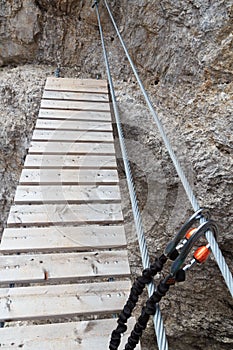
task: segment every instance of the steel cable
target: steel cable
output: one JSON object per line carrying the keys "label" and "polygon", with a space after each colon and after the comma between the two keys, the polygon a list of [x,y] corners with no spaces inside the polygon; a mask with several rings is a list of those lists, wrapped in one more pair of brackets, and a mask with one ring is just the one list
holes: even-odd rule
{"label": "steel cable", "polygon": [[[159,130],[162,138],[171,158],[182,183],[189,200],[195,212],[200,209],[199,204],[189,183],[173,150],[164,130],[163,126],[153,106],[140,78],[132,60],[127,49],[119,31],[110,9],[106,0],[104,2],[112,22],[122,46],[128,59],[134,74],[136,78],[144,97],[147,104],[156,123]],[[233,278],[228,266],[216,241],[210,230],[206,234],[206,238],[210,245],[213,254],[225,281],[228,288],[233,298]],[[205,222],[205,218],[201,219],[201,223]]]}
{"label": "steel cable", "polygon": [[[150,265],[148,252],[143,228],[141,215],[138,206],[134,183],[132,175],[129,161],[125,143],[123,131],[120,118],[119,111],[117,103],[112,79],[110,69],[108,58],[105,46],[101,22],[98,7],[98,3],[95,3],[95,5],[99,27],[100,34],[104,57],[106,67],[110,90],[114,112],[116,120],[117,127],[119,139],[124,165],[128,186],[134,220],[142,259],[143,269],[148,268]],[[159,306],[157,304],[156,311],[156,315],[154,316],[154,320],[155,330],[158,338],[159,350],[168,350],[168,344],[161,314]],[[154,290],[154,284],[150,283],[148,286],[148,293],[150,297],[153,294]]]}

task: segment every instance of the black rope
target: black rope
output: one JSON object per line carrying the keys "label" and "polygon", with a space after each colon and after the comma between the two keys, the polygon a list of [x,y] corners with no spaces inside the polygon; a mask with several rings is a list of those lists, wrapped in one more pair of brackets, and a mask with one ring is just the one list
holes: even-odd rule
{"label": "black rope", "polygon": [[168,258],[164,254],[157,258],[156,258],[154,263],[148,268],[143,270],[142,276],[137,277],[131,288],[129,297],[121,312],[117,321],[118,325],[116,329],[112,333],[109,348],[111,350],[117,350],[120,344],[121,339],[121,335],[127,330],[127,324],[126,326],[127,321],[131,316],[132,312],[135,307],[140,295],[141,295],[146,285],[152,282],[153,278],[157,273],[161,271]]}
{"label": "black rope", "polygon": [[125,350],[131,350],[135,348],[138,343],[141,336],[144,330],[146,329],[150,316],[154,315],[156,311],[156,306],[162,298],[164,296],[165,296],[170,287],[170,285],[164,283],[164,280],[159,283],[157,289],[147,301],[146,306],[142,308],[141,314],[132,331],[125,346]]}
{"label": "black rope", "polygon": [[185,279],[185,271],[181,269],[177,272],[175,277],[168,275],[165,279],[161,280],[151,297],[147,300],[146,304],[142,309],[141,314],[138,319],[129,337],[125,346],[124,350],[132,350],[136,347],[143,332],[146,328],[150,317],[151,316],[155,315],[157,305],[160,301],[167,293],[171,285],[173,285],[177,282],[183,282]]}

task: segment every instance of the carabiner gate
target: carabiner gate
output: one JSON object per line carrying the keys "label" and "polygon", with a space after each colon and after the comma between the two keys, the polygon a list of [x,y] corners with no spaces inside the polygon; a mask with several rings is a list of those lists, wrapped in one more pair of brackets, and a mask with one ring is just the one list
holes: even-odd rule
{"label": "carabiner gate", "polygon": [[205,208],[201,208],[192,215],[189,219],[181,228],[177,234],[172,241],[170,241],[165,249],[164,254],[164,255],[168,257],[172,260],[175,260],[178,256],[177,248],[180,243],[179,249],[183,246],[186,241],[185,242],[181,242],[185,237],[187,233],[192,227],[194,223],[198,220],[203,217],[204,218],[208,221],[210,218],[210,214],[209,210]]}

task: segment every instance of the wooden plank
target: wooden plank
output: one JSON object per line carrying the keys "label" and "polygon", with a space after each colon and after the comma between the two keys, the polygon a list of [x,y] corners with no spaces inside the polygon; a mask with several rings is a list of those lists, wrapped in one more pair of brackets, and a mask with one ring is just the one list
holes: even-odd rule
{"label": "wooden plank", "polygon": [[95,102],[87,102],[74,101],[58,100],[54,100],[42,99],[41,102],[41,108],[52,109],[72,110],[93,111],[110,111],[110,107],[109,103]]}
{"label": "wooden plank", "polygon": [[107,82],[106,80],[83,79],[61,78],[57,79],[57,78],[48,77],[45,86],[45,90],[62,91],[86,92],[101,93],[108,93]]}
{"label": "wooden plank", "polygon": [[27,283],[67,281],[74,281],[82,278],[89,279],[97,277],[109,277],[130,276],[130,270],[128,260],[127,251],[122,251],[74,253],[40,254],[20,255],[0,256],[0,283]]}
{"label": "wooden plank", "polygon": [[59,204],[53,205],[49,204],[45,205],[13,205],[11,208],[7,223],[8,223],[8,227],[15,227],[34,226],[38,225],[45,226],[53,225],[84,224],[102,224],[119,223],[123,221],[123,218],[120,204],[114,204],[109,204]]}
{"label": "wooden plank", "polygon": [[[116,327],[116,319],[105,319],[100,320],[77,322],[59,323],[42,325],[38,325],[15,327],[7,327],[0,329],[0,345],[1,349],[19,350],[20,347],[24,350],[65,350],[63,349],[72,350],[85,350],[92,349],[99,350],[108,349],[109,339],[110,334]],[[127,333],[123,334],[119,348],[119,350],[123,350],[132,329],[136,321],[134,318],[130,318],[127,323],[128,327]],[[140,350],[141,349],[140,345],[137,345],[136,350]]]}
{"label": "wooden plank", "polygon": [[126,248],[126,240],[124,226],[90,226],[89,225],[76,227],[72,226],[64,226],[66,227],[58,226],[21,228],[5,228],[0,245],[0,253],[32,252],[38,251],[39,252],[70,251],[84,251],[92,249]]}
{"label": "wooden plank", "polygon": [[53,129],[70,130],[75,131],[75,130],[96,131],[112,131],[112,123],[110,122],[102,123],[104,122],[92,121],[81,121],[65,120],[43,119],[38,119],[36,123],[36,129]]}
{"label": "wooden plank", "polygon": [[84,111],[63,110],[55,109],[57,110],[45,109],[40,109],[38,118],[55,119],[60,119],[77,120],[96,121],[100,121],[104,122],[112,120],[110,112]]}
{"label": "wooden plank", "polygon": [[117,282],[72,284],[64,285],[53,285],[29,287],[11,288],[0,288],[0,321],[15,320],[46,319],[52,317],[69,317],[81,315],[114,313],[121,310],[126,300],[130,287],[130,281],[115,281]]}
{"label": "wooden plank", "polygon": [[45,89],[49,89],[47,88],[51,85],[53,87],[65,86],[66,84],[78,86],[97,86],[107,87],[107,80],[103,79],[96,79],[88,78],[84,79],[76,78],[60,78],[58,79],[54,77],[48,77],[46,81]]}
{"label": "wooden plank", "polygon": [[113,169],[117,167],[116,160],[115,156],[108,156],[100,155],[102,156],[82,155],[63,155],[65,156],[57,155],[28,155],[25,160],[24,167],[29,169],[32,168],[56,168],[60,169],[67,168],[79,168],[102,169]]}
{"label": "wooden plank", "polygon": [[109,99],[108,94],[104,93],[97,93],[99,94],[91,93],[73,92],[61,91],[57,91],[45,90],[43,94],[43,99],[48,99],[63,100],[67,100],[86,101],[105,102],[109,102]]}
{"label": "wooden plank", "polygon": [[73,131],[65,130],[67,131],[59,130],[45,130],[35,129],[33,133],[32,140],[35,141],[52,141],[83,142],[83,141],[90,142],[113,142],[113,136],[112,132],[90,131],[81,131],[77,130]]}
{"label": "wooden plank", "polygon": [[17,186],[16,192],[14,200],[15,204],[30,204],[28,203],[37,204],[73,203],[80,204],[89,203],[120,202],[121,199],[120,194],[119,186],[105,185],[106,186],[98,185],[71,185],[35,186],[31,185],[27,186]]}
{"label": "wooden plank", "polygon": [[84,156],[78,155],[66,155],[62,156],[58,155],[28,155],[25,160],[24,167],[29,169],[32,168],[55,168],[59,169],[68,168],[74,168],[107,169],[114,169],[117,167],[116,160],[115,156],[106,156],[102,155],[100,156],[82,155]]}
{"label": "wooden plank", "polygon": [[28,151],[29,154],[37,154],[41,153],[46,154],[87,154],[92,155],[96,154],[111,155],[115,155],[115,150],[114,143],[99,143],[89,142],[91,143],[85,142],[61,142],[39,141],[32,141],[31,146]]}
{"label": "wooden plank", "polygon": [[19,183],[22,185],[56,185],[60,184],[67,185],[77,185],[84,184],[88,185],[95,184],[97,185],[104,184],[114,185],[119,183],[119,179],[118,177],[117,170],[103,170],[97,169],[93,170],[83,169],[75,169],[77,170],[69,169],[23,169],[21,175]]}

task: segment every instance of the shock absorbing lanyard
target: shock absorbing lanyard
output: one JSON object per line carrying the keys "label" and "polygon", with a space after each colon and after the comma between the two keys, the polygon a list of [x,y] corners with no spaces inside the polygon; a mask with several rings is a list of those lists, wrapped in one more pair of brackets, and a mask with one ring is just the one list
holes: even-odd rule
{"label": "shock absorbing lanyard", "polygon": [[[120,344],[121,338],[121,334],[127,330],[127,320],[129,319],[136,304],[145,287],[145,285],[152,282],[155,275],[162,270],[168,259],[172,261],[169,274],[160,281],[156,289],[146,302],[145,306],[141,309],[141,314],[136,323],[129,337],[124,349],[131,350],[136,347],[143,332],[147,325],[150,316],[154,315],[156,311],[156,305],[166,294],[171,286],[177,283],[185,281],[186,275],[186,271],[190,269],[197,263],[204,263],[210,254],[210,248],[209,244],[200,246],[194,251],[192,260],[188,263],[185,262],[189,254],[200,239],[204,239],[205,233],[210,230],[214,235],[217,240],[218,230],[216,223],[210,219],[210,212],[206,209],[202,208],[195,212],[181,228],[174,238],[169,242],[164,251],[164,253],[151,264],[149,268],[143,270],[142,275],[136,279],[131,288],[129,297],[124,307],[119,316],[116,329],[112,332],[109,347],[110,350],[117,350]],[[202,218],[205,218],[205,222],[197,226],[197,222]]]}

